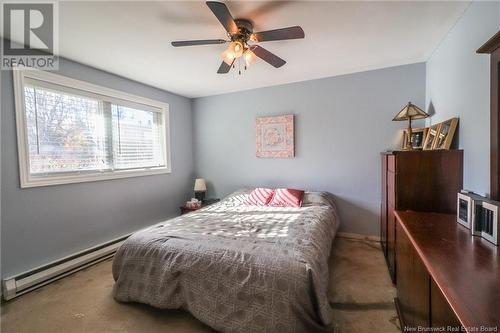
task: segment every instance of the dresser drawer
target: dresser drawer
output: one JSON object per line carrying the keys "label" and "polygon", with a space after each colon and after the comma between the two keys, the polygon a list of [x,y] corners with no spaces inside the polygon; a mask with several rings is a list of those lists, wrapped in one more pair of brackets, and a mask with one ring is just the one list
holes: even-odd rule
{"label": "dresser drawer", "polygon": [[395,194],[396,196],[395,183],[395,173],[391,172],[387,172],[387,199],[388,203],[394,207],[396,207],[396,202]]}
{"label": "dresser drawer", "polygon": [[396,283],[396,259],[395,255],[396,239],[396,224],[395,211],[393,206],[389,204],[388,206],[387,223],[387,262],[391,279],[393,283]]}
{"label": "dresser drawer", "polygon": [[430,294],[430,310],[431,326],[435,328],[452,326],[455,332],[465,332],[453,310],[437,285],[431,277]]}
{"label": "dresser drawer", "polygon": [[387,167],[388,171],[393,172],[393,173],[396,172],[396,166],[395,155],[389,155],[387,159]]}
{"label": "dresser drawer", "polygon": [[396,229],[396,247],[397,295],[397,304],[399,308],[402,326],[402,332],[413,331],[419,331],[419,327],[426,328],[430,326],[430,289],[430,276],[424,264],[403,228],[398,220],[395,225]]}

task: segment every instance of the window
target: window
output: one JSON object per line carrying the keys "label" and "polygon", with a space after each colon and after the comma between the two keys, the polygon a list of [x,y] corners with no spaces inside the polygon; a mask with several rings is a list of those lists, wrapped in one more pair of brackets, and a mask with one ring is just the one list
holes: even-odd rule
{"label": "window", "polygon": [[42,71],[15,69],[14,74],[21,186],[30,187],[147,175],[170,172],[170,164],[168,122],[168,105],[163,103],[132,95]]}

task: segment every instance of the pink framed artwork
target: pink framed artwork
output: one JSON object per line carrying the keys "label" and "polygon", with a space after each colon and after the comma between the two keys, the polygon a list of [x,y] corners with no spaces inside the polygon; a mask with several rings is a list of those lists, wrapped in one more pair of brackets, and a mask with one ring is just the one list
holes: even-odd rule
{"label": "pink framed artwork", "polygon": [[283,116],[263,117],[256,117],[256,157],[273,158],[287,158],[294,157],[294,115],[281,115]]}

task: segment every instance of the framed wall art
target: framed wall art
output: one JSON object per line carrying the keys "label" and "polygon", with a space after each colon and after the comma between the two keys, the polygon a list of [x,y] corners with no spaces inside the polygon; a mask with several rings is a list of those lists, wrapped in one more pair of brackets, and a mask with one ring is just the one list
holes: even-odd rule
{"label": "framed wall art", "polygon": [[436,138],[440,129],[441,124],[435,124],[430,127],[426,136],[423,147],[423,150],[431,150],[433,149],[435,144]]}
{"label": "framed wall art", "polygon": [[458,118],[452,118],[448,120],[443,122],[442,122],[438,133],[435,142],[433,149],[442,149],[449,150],[451,146],[454,136],[458,123]]}
{"label": "framed wall art", "polygon": [[[428,128],[415,128],[417,129],[412,129],[412,133],[411,138],[412,148],[415,150],[422,150],[424,145],[424,142],[426,138],[428,130]],[[403,144],[402,149],[404,150],[407,146],[409,137],[408,136],[408,131],[406,128],[403,132]]]}
{"label": "framed wall art", "polygon": [[289,158],[294,157],[294,115],[281,115],[283,116],[261,117],[256,117],[256,156],[266,158]]}
{"label": "framed wall art", "polygon": [[449,150],[452,144],[454,137],[455,133],[457,129],[459,118],[452,118],[445,121],[433,125],[428,129],[423,146],[423,150]]}

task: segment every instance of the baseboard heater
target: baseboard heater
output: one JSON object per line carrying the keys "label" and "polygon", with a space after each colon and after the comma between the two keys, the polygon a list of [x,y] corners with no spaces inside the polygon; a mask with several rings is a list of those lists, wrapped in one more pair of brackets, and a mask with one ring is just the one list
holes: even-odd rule
{"label": "baseboard heater", "polygon": [[113,240],[96,246],[31,270],[3,280],[2,283],[2,292],[4,300],[9,300],[45,285],[59,279],[109,258],[113,257],[116,251],[130,235],[129,234]]}

